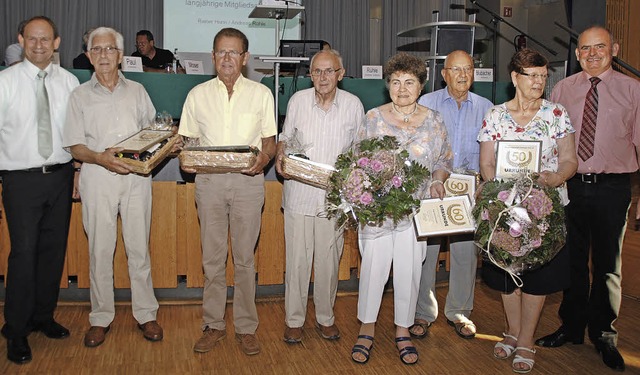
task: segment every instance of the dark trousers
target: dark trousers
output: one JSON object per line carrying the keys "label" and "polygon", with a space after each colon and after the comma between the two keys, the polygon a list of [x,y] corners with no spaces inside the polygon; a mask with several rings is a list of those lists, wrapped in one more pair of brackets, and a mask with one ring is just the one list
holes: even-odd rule
{"label": "dark trousers", "polygon": [[66,250],[71,210],[71,200],[74,170],[70,163],[52,173],[12,171],[3,173],[2,194],[11,243],[11,250],[9,255],[4,312],[5,324],[1,332],[8,338],[26,337],[35,323],[51,321],[57,303]]}
{"label": "dark trousers", "polygon": [[[594,183],[586,183],[575,177],[568,182],[570,204],[566,207],[567,225],[567,246],[570,252],[571,262],[571,284],[569,289],[565,290],[559,312],[564,328],[570,336],[578,338],[584,337],[584,330],[588,326],[589,338],[593,341],[601,339],[616,344],[617,332],[612,325],[618,316],[621,300],[621,251],[631,199],[630,177],[627,173],[617,175],[608,175]],[[590,254],[592,265],[591,271],[592,281],[590,285],[589,272],[589,258]]]}

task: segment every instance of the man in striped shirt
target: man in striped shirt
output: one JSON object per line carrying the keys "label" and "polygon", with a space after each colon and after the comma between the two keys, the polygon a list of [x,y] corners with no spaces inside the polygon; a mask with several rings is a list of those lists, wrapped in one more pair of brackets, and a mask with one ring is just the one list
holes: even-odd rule
{"label": "man in striped shirt", "polygon": [[282,169],[282,161],[289,147],[294,141],[309,147],[303,153],[312,161],[334,165],[338,155],[351,145],[364,116],[363,106],[356,96],[337,88],[337,84],[344,77],[344,68],[339,53],[334,50],[322,50],[312,57],[310,72],[314,87],[297,92],[289,102],[283,131],[277,148],[276,169],[285,178],[282,205],[285,216],[286,265],[285,288],[285,324],[284,341],[288,343],[298,343],[302,341],[303,329],[306,314],[310,276],[314,264],[314,301],[316,313],[316,325],[322,337],[329,340],[339,339],[340,335],[335,323],[333,308],[337,290],[339,262],[343,247],[343,231],[336,229],[335,221],[319,216],[325,209],[325,190],[291,180]]}

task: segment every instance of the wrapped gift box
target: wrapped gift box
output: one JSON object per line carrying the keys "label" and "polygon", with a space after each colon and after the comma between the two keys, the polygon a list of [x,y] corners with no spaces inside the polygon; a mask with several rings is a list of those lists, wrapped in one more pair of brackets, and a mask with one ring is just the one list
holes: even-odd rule
{"label": "wrapped gift box", "polygon": [[327,189],[329,185],[329,178],[335,170],[332,166],[312,161],[293,155],[289,155],[284,158],[282,163],[283,171],[289,175],[293,179],[312,186],[324,189]]}
{"label": "wrapped gift box", "polygon": [[134,173],[145,175],[150,174],[153,169],[169,155],[174,145],[179,139],[179,135],[174,135],[172,131],[168,130],[158,130],[144,129],[112,147],[123,147],[124,149],[117,156],[132,168]]}
{"label": "wrapped gift box", "polygon": [[232,146],[228,147],[187,147],[182,150],[179,155],[180,166],[183,168],[195,169],[197,173],[204,173],[208,174],[221,173],[238,173],[243,170],[250,168],[255,162],[258,152],[257,148],[246,146]]}

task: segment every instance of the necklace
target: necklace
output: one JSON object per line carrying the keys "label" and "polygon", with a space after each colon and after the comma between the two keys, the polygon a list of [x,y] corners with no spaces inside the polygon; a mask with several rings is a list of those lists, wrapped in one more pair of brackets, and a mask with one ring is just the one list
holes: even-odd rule
{"label": "necklace", "polygon": [[406,114],[402,112],[397,108],[396,109],[395,103],[391,102],[393,110],[402,116],[403,116],[403,121],[404,123],[408,123],[409,122],[409,118],[417,111],[417,103],[414,103],[414,108],[410,113]]}

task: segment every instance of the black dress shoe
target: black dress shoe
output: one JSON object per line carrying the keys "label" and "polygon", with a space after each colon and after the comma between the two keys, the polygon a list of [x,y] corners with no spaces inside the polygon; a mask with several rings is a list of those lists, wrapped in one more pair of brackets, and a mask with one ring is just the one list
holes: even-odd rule
{"label": "black dress shoe", "polygon": [[34,326],[33,331],[39,331],[45,334],[48,338],[55,339],[62,339],[67,337],[71,334],[69,330],[53,320],[51,321],[39,323]]}
{"label": "black dress shoe", "polygon": [[610,343],[600,340],[594,342],[596,350],[602,355],[602,359],[605,365],[614,370],[619,371],[625,371],[625,365],[623,358],[615,346]]}
{"label": "black dress shoe", "polygon": [[563,345],[568,342],[572,342],[574,344],[584,344],[584,338],[578,338],[570,337],[565,331],[562,327],[553,333],[536,340],[535,344],[542,347],[559,347]]}
{"label": "black dress shoe", "polygon": [[31,348],[30,348],[26,337],[22,337],[18,338],[12,339],[7,339],[7,356],[9,360],[17,364],[23,364],[28,362],[32,360]]}

